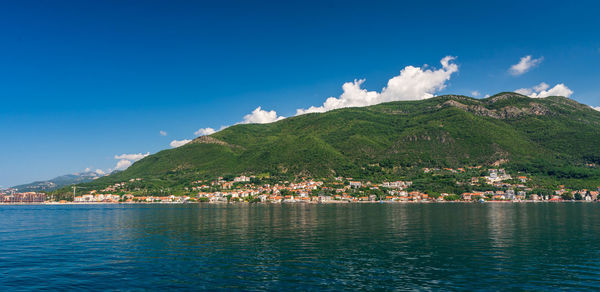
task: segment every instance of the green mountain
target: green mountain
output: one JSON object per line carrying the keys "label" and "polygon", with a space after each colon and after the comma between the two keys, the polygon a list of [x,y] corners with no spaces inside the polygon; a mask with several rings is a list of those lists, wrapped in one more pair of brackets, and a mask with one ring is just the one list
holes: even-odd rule
{"label": "green mountain", "polygon": [[162,151],[138,161],[126,170],[94,181],[98,185],[140,178],[150,185],[177,187],[199,178],[213,178],[217,176],[247,174],[292,177],[304,176],[321,177],[343,176],[373,180],[404,175],[422,167],[457,167],[483,165],[497,165],[553,178],[580,179],[600,177],[595,168],[590,168],[589,164],[600,164],[600,112],[563,96],[534,99],[514,93],[502,93],[485,99],[476,99],[464,96],[448,95],[425,100],[392,102],[366,107],[341,109],[292,117],[270,124],[252,124],[236,125],[211,135],[200,137],[181,147]]}

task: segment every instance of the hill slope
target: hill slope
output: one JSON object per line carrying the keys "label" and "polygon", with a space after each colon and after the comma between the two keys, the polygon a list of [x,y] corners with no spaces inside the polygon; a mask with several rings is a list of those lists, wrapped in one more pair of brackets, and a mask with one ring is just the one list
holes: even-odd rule
{"label": "hill slope", "polygon": [[250,124],[233,126],[209,136],[200,137],[182,147],[162,151],[138,161],[125,171],[96,180],[95,185],[140,177],[157,184],[173,186],[198,178],[232,174],[264,174],[290,176],[348,176],[367,179],[398,175],[415,167],[456,167],[473,165],[491,165],[500,163],[532,172],[543,172],[548,175],[575,175],[583,170],[564,168],[582,166],[589,163],[600,163],[600,113],[587,106],[563,97],[553,97],[534,99],[514,93],[503,93],[484,99],[474,99],[469,97],[449,95],[418,101],[393,102],[366,107],[340,109],[324,113],[300,115],[269,124]]}

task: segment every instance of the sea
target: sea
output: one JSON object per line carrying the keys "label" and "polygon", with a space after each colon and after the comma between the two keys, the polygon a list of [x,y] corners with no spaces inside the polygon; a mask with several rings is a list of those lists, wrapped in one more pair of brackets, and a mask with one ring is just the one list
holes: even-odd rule
{"label": "sea", "polygon": [[561,203],[443,203],[299,204],[141,204],[85,205],[0,205],[0,291],[63,290],[133,291],[148,290],[274,290],[278,291],[401,290],[596,290],[600,289],[600,203],[565,202]]}

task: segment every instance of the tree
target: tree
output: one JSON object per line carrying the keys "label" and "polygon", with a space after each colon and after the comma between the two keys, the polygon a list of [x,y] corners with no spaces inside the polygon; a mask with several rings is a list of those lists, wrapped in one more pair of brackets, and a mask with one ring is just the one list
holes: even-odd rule
{"label": "tree", "polygon": [[436,192],[428,192],[429,197],[433,198],[434,199],[438,199],[441,195],[440,193]]}
{"label": "tree", "polygon": [[569,192],[564,192],[566,193],[562,194],[562,196],[561,196],[563,200],[573,200],[574,198],[574,196]]}
{"label": "tree", "polygon": [[449,201],[456,201],[460,199],[461,198],[457,195],[453,194],[447,196],[446,197],[445,195],[444,200]]}

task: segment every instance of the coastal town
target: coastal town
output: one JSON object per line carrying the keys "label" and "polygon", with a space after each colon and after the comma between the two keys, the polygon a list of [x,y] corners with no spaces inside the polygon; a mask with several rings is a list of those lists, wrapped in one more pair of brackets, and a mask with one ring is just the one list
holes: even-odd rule
{"label": "coastal town", "polygon": [[[323,203],[410,202],[421,202],[425,203],[442,202],[550,202],[577,201],[594,202],[599,200],[600,188],[592,189],[570,189],[562,185],[549,192],[539,192],[528,185],[529,177],[524,175],[513,176],[503,169],[487,169],[485,175],[469,178],[468,183],[474,191],[461,193],[439,192],[427,192],[416,189],[412,181],[401,180],[380,182],[362,181],[347,177],[338,177],[328,180],[317,180],[305,177],[295,181],[281,181],[277,183],[263,183],[258,177],[241,175],[227,178],[221,177],[211,180],[198,180],[191,182],[189,187],[185,187],[186,194],[182,195],[169,194],[169,190],[161,190],[160,194],[141,194],[130,187],[134,184],[143,184],[143,178],[138,178],[113,184],[103,189],[86,191],[83,195],[74,193],[71,200],[57,200],[43,192],[28,192],[20,193],[11,189],[0,191],[0,204],[47,204],[126,203]],[[465,168],[450,169],[452,168],[422,168],[423,173],[433,175],[446,173],[459,174],[467,172]]]}

